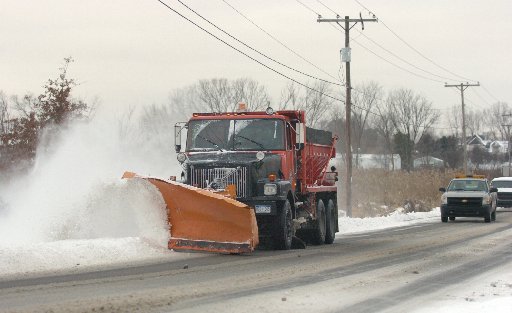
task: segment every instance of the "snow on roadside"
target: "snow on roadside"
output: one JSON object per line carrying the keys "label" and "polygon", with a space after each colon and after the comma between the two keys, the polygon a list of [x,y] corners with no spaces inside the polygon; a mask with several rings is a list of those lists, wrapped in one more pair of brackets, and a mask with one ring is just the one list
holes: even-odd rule
{"label": "snow on roadside", "polygon": [[[117,237],[108,236],[100,237],[97,232],[93,236],[89,233],[83,237],[26,244],[9,244],[5,240],[0,243],[0,276],[41,274],[49,272],[68,271],[74,272],[104,266],[111,266],[163,260],[167,261],[190,257],[197,257],[202,254],[175,253],[167,249],[150,237],[140,236]],[[431,212],[403,213],[400,209],[388,216],[369,218],[353,218],[343,217],[339,218],[340,233],[338,235],[369,232],[389,228],[406,226],[419,223],[426,223],[439,220],[439,209],[435,209]],[[127,193],[122,193],[113,198],[120,199],[122,194]],[[151,228],[150,225],[144,225],[143,229]],[[104,221],[109,221],[108,217]],[[99,225],[95,221],[94,225]]]}
{"label": "snow on roadside", "polygon": [[128,237],[126,238],[106,238],[100,239],[66,240],[42,243],[37,243],[21,246],[0,246],[0,276],[16,275],[19,280],[20,276],[37,273],[44,274],[57,273],[64,270],[74,272],[84,269],[118,264],[138,262],[154,259],[170,254],[170,250],[137,237]]}
{"label": "snow on roadside", "polygon": [[399,208],[395,211],[387,216],[368,218],[358,218],[340,217],[338,222],[341,235],[346,234],[362,233],[380,230],[395,227],[401,227],[421,223],[427,223],[440,220],[440,211],[439,207],[429,212],[417,212],[403,213],[403,209]]}
{"label": "snow on roadside", "polygon": [[427,313],[431,312],[442,313],[478,313],[482,312],[505,313],[511,312],[512,304],[512,271],[502,268],[498,268],[488,273],[485,273],[468,281],[465,281],[457,285],[453,286],[447,291],[440,291],[447,293],[440,296],[433,302],[429,304],[425,304],[412,312],[417,313]]}

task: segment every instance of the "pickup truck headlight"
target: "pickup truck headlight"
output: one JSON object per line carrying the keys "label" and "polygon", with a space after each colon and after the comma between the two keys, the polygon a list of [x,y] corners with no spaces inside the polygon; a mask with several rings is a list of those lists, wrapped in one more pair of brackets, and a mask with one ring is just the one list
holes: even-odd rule
{"label": "pickup truck headlight", "polygon": [[490,195],[485,195],[483,198],[482,203],[483,205],[487,205],[491,204],[491,199]]}
{"label": "pickup truck headlight", "polygon": [[273,195],[277,194],[277,185],[275,184],[265,184],[264,187],[264,195]]}
{"label": "pickup truck headlight", "polygon": [[441,197],[441,203],[443,204],[447,204],[447,195],[445,194],[444,193]]}

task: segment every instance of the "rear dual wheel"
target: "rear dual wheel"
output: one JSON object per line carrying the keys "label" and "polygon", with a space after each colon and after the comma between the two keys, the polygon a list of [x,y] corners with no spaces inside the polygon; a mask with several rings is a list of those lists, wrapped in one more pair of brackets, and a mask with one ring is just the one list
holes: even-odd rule
{"label": "rear dual wheel", "polygon": [[337,209],[333,201],[333,200],[330,199],[326,208],[326,226],[325,241],[323,241],[327,244],[332,244],[334,241],[336,232],[337,220],[337,216],[336,211]]}
{"label": "rear dual wheel", "polygon": [[313,240],[313,244],[318,245],[320,245],[324,243],[326,239],[326,231],[327,227],[326,218],[326,209],[323,201],[322,200],[318,200],[316,210],[316,215],[315,227],[313,231],[313,235],[312,240]]}

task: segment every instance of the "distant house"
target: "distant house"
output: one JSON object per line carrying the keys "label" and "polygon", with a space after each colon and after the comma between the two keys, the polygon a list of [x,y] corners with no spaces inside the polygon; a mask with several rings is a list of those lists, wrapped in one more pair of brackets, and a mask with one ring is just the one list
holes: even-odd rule
{"label": "distant house", "polygon": [[493,141],[491,142],[490,142],[488,150],[491,153],[507,153],[508,151],[508,141]]}
{"label": "distant house", "polygon": [[[352,164],[354,168],[371,169],[375,168],[391,170],[401,170],[401,157],[397,154],[393,154],[393,158],[388,154],[353,154]],[[335,159],[330,161],[336,163],[333,165],[342,166],[344,163],[344,156],[338,153]]]}
{"label": "distant house", "polygon": [[430,156],[425,156],[413,160],[413,167],[416,168],[443,168],[444,166],[444,161],[441,159]]}
{"label": "distant house", "polygon": [[478,146],[484,149],[489,142],[489,140],[484,139],[484,136],[482,135],[474,135],[468,139],[467,142],[468,151],[470,151],[474,149],[474,147]]}

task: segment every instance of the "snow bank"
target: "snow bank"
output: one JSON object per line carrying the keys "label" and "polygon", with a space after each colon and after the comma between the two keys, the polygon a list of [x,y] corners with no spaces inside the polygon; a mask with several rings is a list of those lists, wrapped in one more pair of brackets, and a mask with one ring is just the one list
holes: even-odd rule
{"label": "snow bank", "polygon": [[[128,181],[120,179],[126,169],[144,175],[166,177],[177,172],[169,160],[173,153],[170,146],[172,134],[148,133],[145,125],[140,125],[129,117],[101,116],[88,123],[80,123],[70,126],[61,137],[57,136],[52,139],[52,144],[38,147],[36,164],[28,176],[15,178],[7,185],[0,186],[0,274],[44,270],[58,268],[65,269],[76,264],[106,264],[143,259],[155,254],[170,253],[166,250],[169,233],[164,202],[156,188],[148,182],[133,180]],[[112,257],[104,257],[109,249],[113,251]]]}
{"label": "snow bank", "polygon": [[387,216],[368,218],[358,218],[340,217],[338,222],[340,231],[338,234],[348,234],[369,232],[394,227],[406,226],[421,223],[426,223],[440,220],[440,210],[439,207],[429,212],[421,212],[403,213],[403,209],[400,208]]}
{"label": "snow bank", "polygon": [[[72,223],[64,223],[67,219],[55,217],[57,222],[49,223],[53,226],[44,228],[54,236],[38,243],[26,242],[22,245],[13,243],[18,241],[13,239],[0,240],[0,275],[25,274],[41,272],[64,270],[98,266],[112,266],[117,264],[132,263],[161,259],[170,260],[187,257],[187,254],[177,254],[170,251],[165,247],[168,232],[160,231],[166,227],[162,222],[163,217],[155,213],[164,205],[152,187],[135,181],[133,185],[125,181],[100,184],[87,195],[87,203]],[[439,218],[439,208],[429,212],[403,213],[399,210],[385,217],[367,218],[353,218],[343,217],[339,219],[340,235],[369,232],[394,227],[401,227],[420,223],[437,222]],[[32,237],[37,232],[33,230],[28,232]],[[13,231],[19,226],[13,225]]]}

